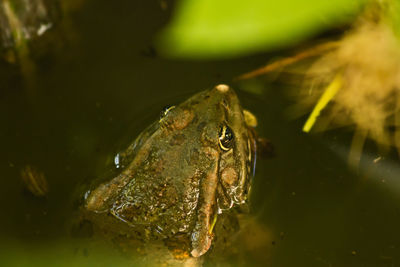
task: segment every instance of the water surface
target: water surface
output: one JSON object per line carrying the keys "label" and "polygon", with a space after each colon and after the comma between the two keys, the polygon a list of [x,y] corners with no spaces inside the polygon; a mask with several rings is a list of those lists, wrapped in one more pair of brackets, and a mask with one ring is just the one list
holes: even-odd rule
{"label": "water surface", "polygon": [[[303,120],[288,120],[283,111],[292,104],[285,96],[284,88],[277,84],[267,85],[261,94],[249,93],[256,86],[265,86],[262,80],[238,84],[231,82],[234,77],[261,65],[271,58],[266,54],[232,60],[197,62],[166,59],[159,56],[152,45],[155,34],[164,26],[170,15],[170,11],[162,9],[159,1],[136,1],[122,0],[112,4],[105,0],[89,2],[68,18],[73,38],[66,42],[59,52],[38,58],[36,69],[37,75],[33,82],[25,81],[14,67],[1,65],[0,112],[1,129],[0,134],[0,202],[2,214],[0,222],[2,261],[15,265],[52,264],[62,258],[70,259],[65,264],[87,264],[102,258],[102,249],[77,242],[71,235],[71,220],[76,209],[74,203],[79,186],[94,179],[106,171],[106,162],[121,148],[157,117],[163,106],[181,102],[194,93],[219,83],[230,83],[236,88],[244,107],[252,111],[259,119],[259,133],[272,141],[278,151],[275,158],[267,160],[259,160],[252,193],[252,206],[262,239],[253,250],[246,252],[241,262],[259,266],[400,266],[400,185],[400,174],[398,164],[386,159],[373,163],[376,156],[373,145],[370,153],[364,156],[361,171],[357,173],[348,169],[345,163],[351,136],[340,130],[321,136],[301,134]],[[49,193],[45,199],[37,199],[24,190],[19,171],[27,164],[33,165],[44,173],[49,183]],[[118,253],[111,252],[103,263],[128,263]]]}

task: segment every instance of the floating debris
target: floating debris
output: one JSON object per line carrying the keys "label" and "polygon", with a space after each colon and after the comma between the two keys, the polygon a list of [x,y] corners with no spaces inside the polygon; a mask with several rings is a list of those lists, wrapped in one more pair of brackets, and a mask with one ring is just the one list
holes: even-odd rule
{"label": "floating debris", "polygon": [[38,197],[43,197],[47,195],[48,193],[48,184],[43,172],[41,172],[34,167],[30,165],[26,165],[21,171],[21,176],[25,186],[32,194]]}
{"label": "floating debris", "polygon": [[0,2],[0,48],[5,49],[15,49],[18,51],[21,49],[25,49],[27,40],[30,40],[39,37],[53,27],[54,22],[60,18],[60,9],[58,0],[51,1],[35,0],[28,1],[14,0],[4,0]]}
{"label": "floating debris", "polygon": [[[364,144],[367,138],[374,139],[383,152],[392,146],[397,148],[400,156],[400,57],[399,22],[398,24],[400,6],[395,1],[388,0],[372,2],[365,10],[346,33],[339,40],[317,45],[292,57],[283,59],[238,77],[240,79],[252,78],[273,71],[280,71],[284,69],[287,73],[300,74],[304,78],[302,84],[296,87],[297,105],[292,109],[299,113],[312,111],[302,130],[309,133],[312,129],[321,131],[336,127],[351,126],[355,132],[352,142],[349,158],[349,165],[358,166]],[[288,66],[296,63],[303,63],[295,66]],[[313,63],[306,59],[314,59]]]}

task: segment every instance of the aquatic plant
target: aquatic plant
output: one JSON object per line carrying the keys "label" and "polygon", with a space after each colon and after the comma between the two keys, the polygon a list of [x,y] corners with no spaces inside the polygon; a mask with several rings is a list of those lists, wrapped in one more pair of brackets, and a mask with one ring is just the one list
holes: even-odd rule
{"label": "aquatic plant", "polygon": [[[309,133],[313,129],[321,131],[334,127],[353,126],[355,132],[352,143],[349,160],[352,165],[356,166],[360,158],[364,142],[367,137],[373,139],[378,143],[381,150],[386,150],[391,146],[396,146],[400,154],[400,46],[397,32],[398,28],[396,22],[398,6],[397,1],[372,2],[353,24],[350,29],[338,40],[317,45],[292,57],[275,62],[264,67],[241,76],[241,79],[254,77],[272,71],[281,70],[286,67],[287,72],[291,71],[288,66],[295,63],[299,63],[295,71],[304,76],[304,81],[296,93],[298,103],[295,110],[312,110],[302,130]],[[303,60],[312,57],[318,57],[310,64],[305,64]]]}

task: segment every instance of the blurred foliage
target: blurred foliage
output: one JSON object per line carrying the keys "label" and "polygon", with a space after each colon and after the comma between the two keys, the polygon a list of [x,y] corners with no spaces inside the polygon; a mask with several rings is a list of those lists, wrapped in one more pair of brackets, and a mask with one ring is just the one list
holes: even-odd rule
{"label": "blurred foliage", "polygon": [[[345,33],[338,39],[315,45],[311,44],[309,48],[293,56],[284,58],[240,76],[239,79],[249,79],[272,72],[281,72],[286,81],[290,81],[290,73],[302,77],[301,81],[293,79],[291,83],[297,97],[297,104],[291,109],[292,116],[300,116],[312,110],[311,114],[305,124],[302,131],[309,132],[313,127],[317,131],[323,131],[339,127],[348,127],[355,131],[350,151],[349,162],[352,167],[358,167],[366,137],[374,140],[379,146],[380,153],[385,154],[389,151],[391,147],[396,147],[400,156],[400,85],[399,14],[400,0],[377,0],[369,3],[347,29]],[[307,64],[306,59],[311,57],[315,58]]]}
{"label": "blurred foliage", "polygon": [[0,2],[0,48],[19,47],[23,46],[26,41],[28,40],[37,38],[41,36],[57,22],[61,16],[58,0],[33,0],[29,1],[19,0],[4,0]]}
{"label": "blurred foliage", "polygon": [[38,55],[42,55],[56,48],[62,47],[68,38],[73,36],[75,31],[69,24],[69,17],[72,12],[80,8],[87,0],[2,0],[0,3],[0,58],[12,64],[17,63],[23,65],[31,57],[33,62]]}
{"label": "blurred foliage", "polygon": [[159,42],[159,48],[166,56],[190,58],[215,58],[232,57],[259,51],[292,45],[306,38],[333,26],[342,24],[353,19],[360,9],[368,0],[356,0],[352,1],[344,0],[311,0],[307,1],[295,0],[282,0],[278,1],[268,0],[251,0],[247,1],[237,0],[182,0],[177,3],[177,7],[170,24],[160,35]]}
{"label": "blurred foliage", "polygon": [[135,259],[130,259],[122,257],[118,254],[106,247],[98,244],[65,240],[60,240],[59,243],[37,243],[34,245],[27,243],[22,244],[11,240],[3,240],[3,245],[1,246],[0,259],[0,265],[12,267],[15,266],[57,266],[61,267],[80,266],[143,266]]}
{"label": "blurred foliage", "polygon": [[400,0],[394,0],[392,1],[388,0],[386,1],[388,4],[388,13],[389,21],[391,22],[394,31],[398,38],[400,35]]}

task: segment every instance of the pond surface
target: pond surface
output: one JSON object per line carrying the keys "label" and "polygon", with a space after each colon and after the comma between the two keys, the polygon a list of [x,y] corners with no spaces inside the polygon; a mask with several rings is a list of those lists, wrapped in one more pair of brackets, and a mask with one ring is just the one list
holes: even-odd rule
{"label": "pond surface", "polygon": [[[272,141],[278,153],[273,159],[259,160],[252,190],[252,211],[257,224],[255,236],[263,236],[261,241],[250,240],[241,262],[257,266],[400,266],[400,169],[398,163],[387,158],[374,163],[377,156],[372,152],[364,154],[359,173],[348,169],[346,161],[351,135],[340,130],[321,136],[304,134],[300,130],[305,119],[289,120],[284,113],[291,104],[285,96],[284,87],[277,85],[265,86],[264,80],[256,80],[238,84],[231,82],[234,77],[264,64],[271,59],[269,55],[260,55],[233,60],[198,62],[165,59],[159,56],[152,46],[153,37],[168,21],[170,10],[163,10],[159,1],[137,1],[121,0],[116,4],[103,0],[89,2],[68,18],[69,27],[74,30],[73,41],[67,42],[59,53],[40,58],[36,66],[37,78],[29,83],[8,66],[1,66],[0,111],[1,128],[0,133],[0,198],[2,217],[0,222],[1,244],[0,259],[9,265],[92,264],[101,258],[102,264],[127,264],[126,259],[119,254],[81,243],[71,237],[71,221],[76,211],[75,199],[80,187],[106,172],[106,164],[121,147],[129,142],[157,117],[165,105],[179,103],[196,92],[220,83],[227,83],[236,88],[243,105],[257,116],[259,121],[258,133]],[[37,198],[25,191],[21,177],[21,170],[28,164],[43,172],[49,185],[47,198]],[[256,90],[264,86],[262,93],[249,93]],[[60,258],[69,259],[60,263]]]}

